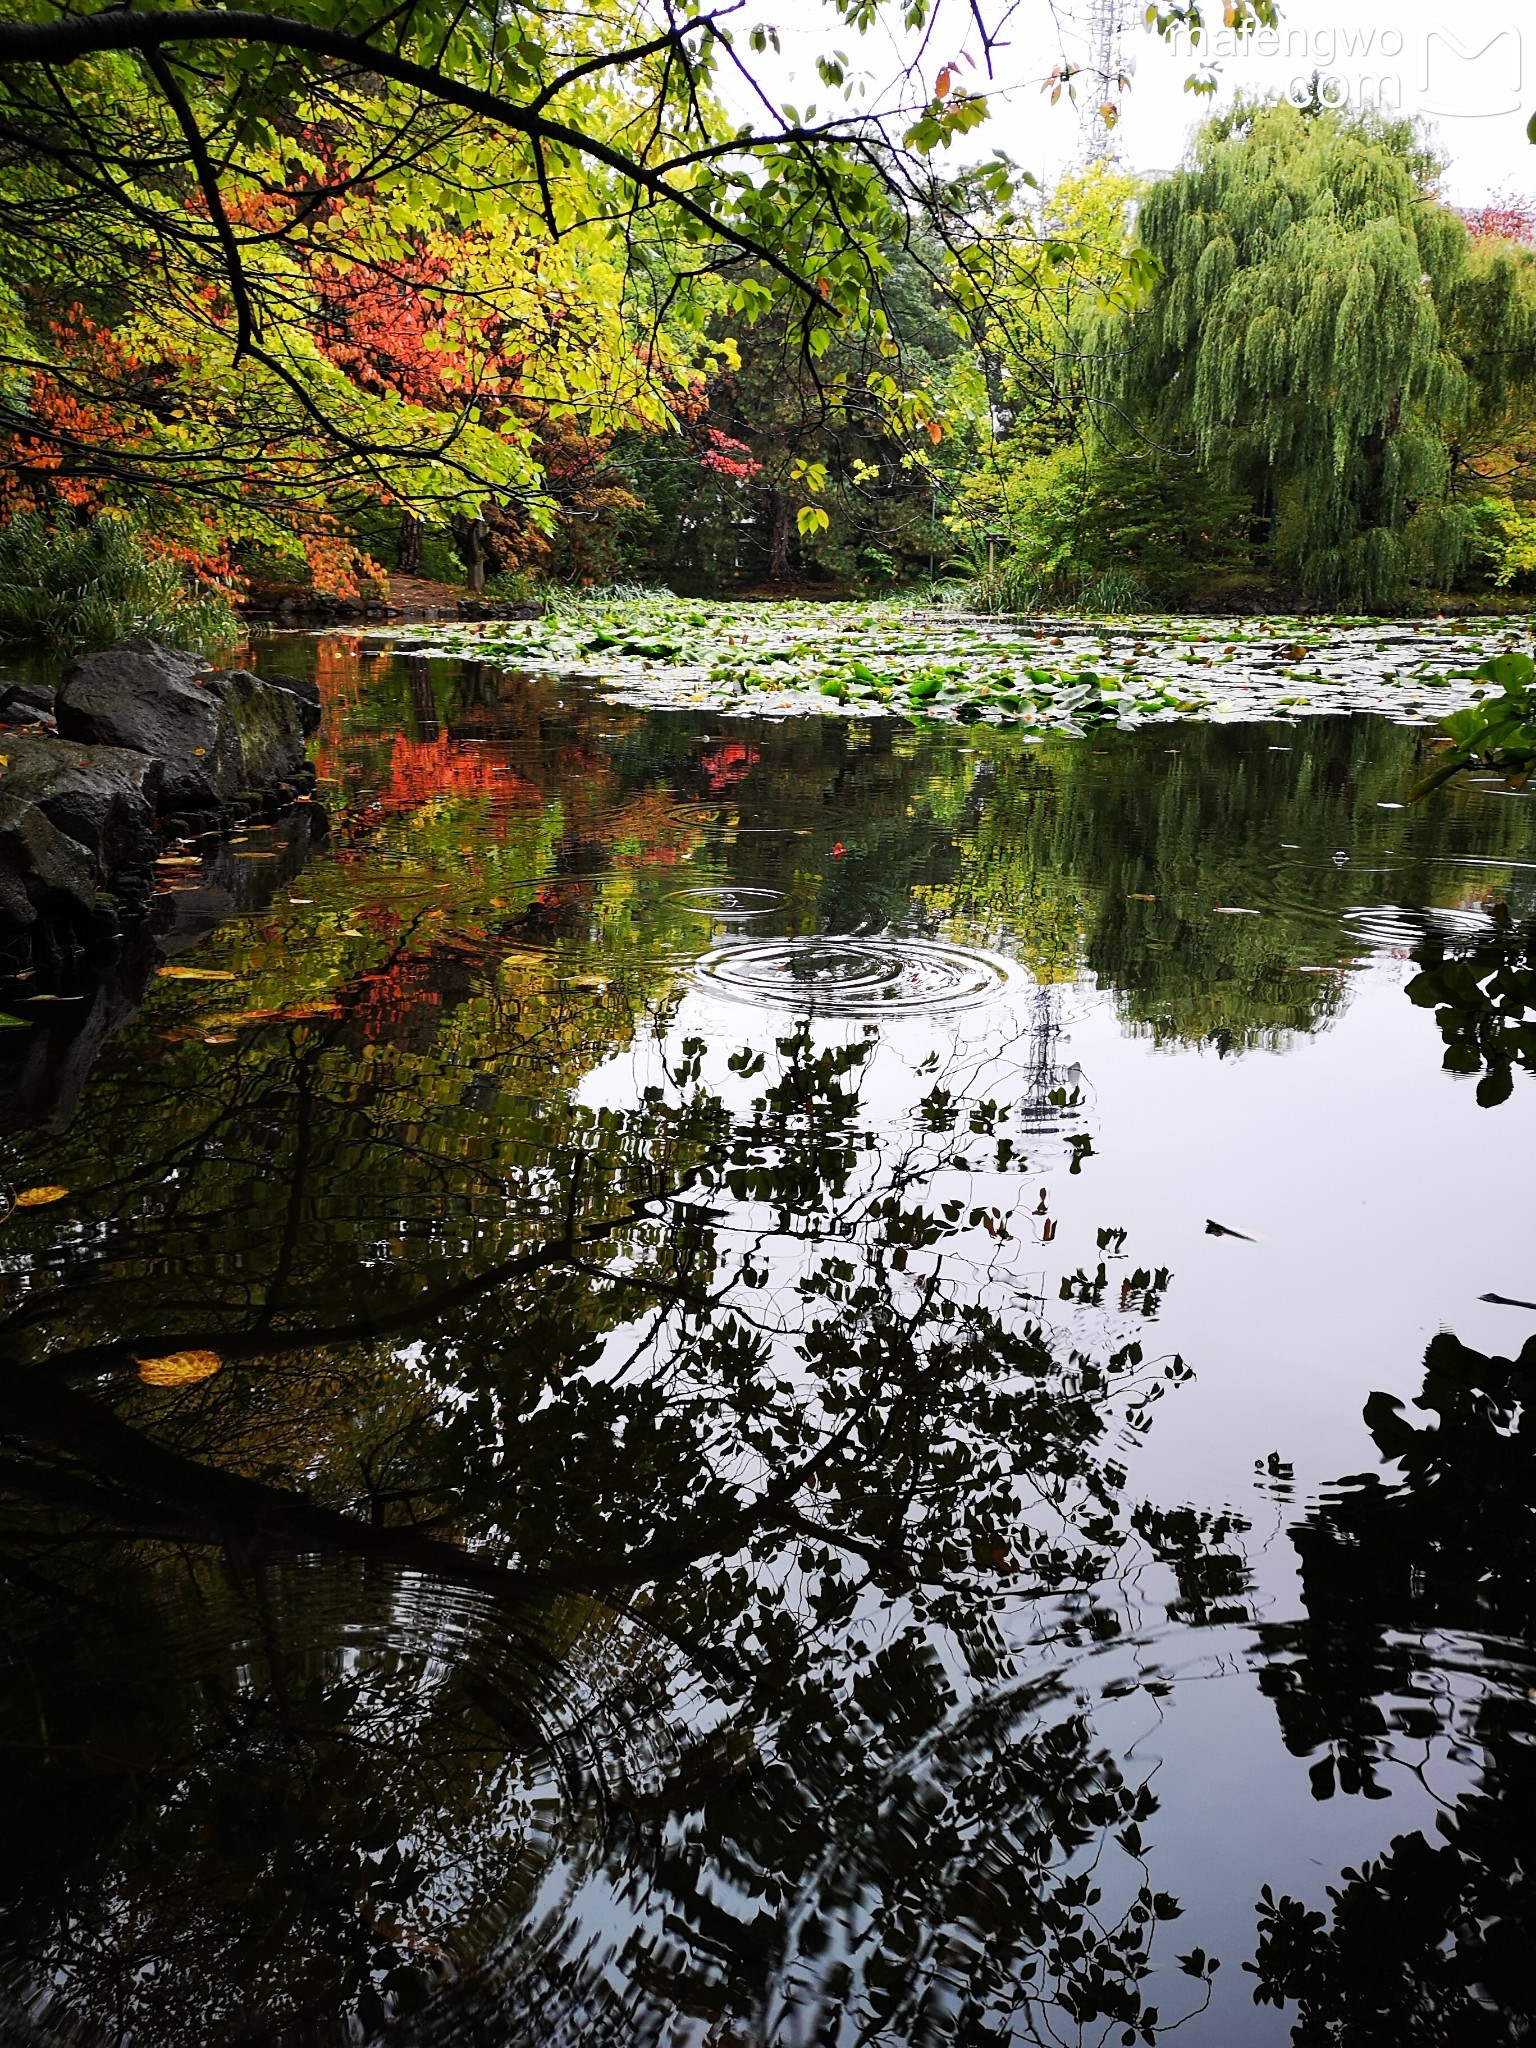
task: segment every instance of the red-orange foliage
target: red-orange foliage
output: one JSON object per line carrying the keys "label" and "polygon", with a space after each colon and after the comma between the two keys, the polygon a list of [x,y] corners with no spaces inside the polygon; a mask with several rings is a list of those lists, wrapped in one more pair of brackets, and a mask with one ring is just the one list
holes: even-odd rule
{"label": "red-orange foliage", "polygon": [[[0,519],[22,511],[51,512],[61,505],[78,514],[97,514],[110,503],[108,479],[114,451],[128,453],[153,424],[148,412],[157,391],[167,388],[186,365],[170,353],[153,362],[129,349],[117,335],[75,305],[47,325],[61,364],[59,371],[35,370],[30,373],[29,408],[34,430],[0,433]],[[226,541],[210,530],[200,545],[153,529],[143,539],[154,552],[170,557],[204,581],[226,583],[232,580]],[[138,410],[123,407],[114,394],[127,387],[139,392]],[[168,483],[156,495],[169,507],[178,500],[178,487]]]}
{"label": "red-orange foliage", "polygon": [[[440,408],[459,402],[473,380],[466,354],[450,342],[440,291],[450,283],[454,268],[444,257],[423,254],[387,270],[361,265],[343,271],[322,259],[310,270],[318,305],[316,340],[326,355],[364,389],[395,394],[423,407]],[[487,356],[486,367],[499,376],[510,367],[495,348],[494,321],[488,316],[480,323]],[[466,237],[463,261],[472,260]]]}
{"label": "red-orange foliage", "polygon": [[1496,193],[1483,207],[1466,211],[1464,216],[1473,235],[1481,239],[1500,239],[1527,245],[1536,245],[1536,198]]}
{"label": "red-orange foliage", "polygon": [[762,465],[753,455],[749,445],[713,427],[706,429],[707,446],[699,459],[701,468],[719,476],[745,481],[761,473]]}

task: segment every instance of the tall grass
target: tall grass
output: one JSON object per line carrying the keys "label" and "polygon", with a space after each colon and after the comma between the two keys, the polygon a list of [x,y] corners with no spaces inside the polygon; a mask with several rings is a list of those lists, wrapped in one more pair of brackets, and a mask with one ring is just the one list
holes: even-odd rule
{"label": "tall grass", "polygon": [[974,610],[998,614],[1023,614],[1046,609],[1050,598],[1048,587],[1035,570],[1011,558],[979,572],[967,586],[969,603]]}
{"label": "tall grass", "polygon": [[1092,616],[1132,616],[1146,613],[1151,602],[1145,580],[1136,571],[1117,567],[1106,571],[1080,588],[1073,605],[1075,611]]}
{"label": "tall grass", "polygon": [[540,588],[537,594],[543,598],[551,611],[573,611],[590,606],[670,600],[674,594],[666,585],[631,582],[615,582],[606,585],[578,586],[551,584]]}
{"label": "tall grass", "polygon": [[38,642],[69,651],[91,650],[135,635],[202,651],[236,644],[242,633],[232,608],[224,597],[198,589],[174,561],[149,554],[131,525],[104,518],[84,527],[54,531],[35,515],[21,515],[0,528],[0,637]]}

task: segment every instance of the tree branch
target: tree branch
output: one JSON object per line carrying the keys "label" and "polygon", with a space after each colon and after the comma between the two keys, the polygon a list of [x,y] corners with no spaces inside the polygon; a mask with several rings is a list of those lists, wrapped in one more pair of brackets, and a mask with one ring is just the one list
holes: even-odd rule
{"label": "tree branch", "polygon": [[223,251],[237,322],[234,361],[237,365],[251,349],[255,336],[255,318],[243,264],[234,232],[224,205],[217,174],[191,108],[160,48],[153,44],[143,51],[144,59],[170,107],[184,136],[210,217]]}
{"label": "tree branch", "polygon": [[817,286],[764,242],[729,223],[658,172],[598,138],[488,90],[453,79],[433,69],[376,46],[366,38],[303,21],[246,10],[195,9],[154,15],[116,7],[49,23],[0,25],[0,67],[65,64],[99,53],[157,50],[167,43],[220,42],[255,44],[331,58],[479,115],[530,140],[560,145],[607,168],[626,182],[669,205],[781,276],[806,298],[821,301]]}

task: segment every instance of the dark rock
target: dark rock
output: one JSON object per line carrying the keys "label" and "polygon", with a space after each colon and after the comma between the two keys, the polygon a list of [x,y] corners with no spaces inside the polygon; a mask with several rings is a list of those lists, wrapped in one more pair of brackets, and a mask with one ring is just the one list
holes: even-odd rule
{"label": "dark rock", "polygon": [[[0,714],[32,723],[48,700],[55,704],[58,734],[6,731],[0,743],[0,974],[95,974],[108,941],[120,952],[123,918],[132,926],[165,914],[149,870],[166,839],[227,836],[232,815],[275,819],[315,784],[304,741],[321,720],[319,688],[298,678],[269,682],[246,671],[212,671],[199,657],[138,640],[75,660],[55,696],[28,685],[0,685]],[[194,943],[235,900],[220,891],[205,903],[185,906],[172,944]],[[246,871],[241,888],[276,887],[276,872]],[[293,821],[307,848],[315,821]]]}
{"label": "dark rock", "polygon": [[460,617],[469,620],[535,620],[546,616],[546,605],[538,600],[503,600],[479,598],[460,599],[457,609]]}
{"label": "dark rock", "polygon": [[311,698],[298,683],[271,684],[246,671],[219,672],[207,669],[198,657],[139,640],[80,658],[70,665],[57,695],[56,712],[61,737],[134,749],[164,763],[162,803],[189,814],[220,809],[243,790],[293,777],[304,765],[304,740],[319,718],[318,689]]}
{"label": "dark rock", "polygon": [[0,719],[12,724],[27,724],[53,715],[56,692],[51,686],[28,682],[0,682]]}
{"label": "dark rock", "polygon": [[311,678],[276,675],[262,679],[267,687],[288,693],[298,698],[302,708],[303,728],[306,734],[314,732],[321,722],[322,700],[318,684]]}
{"label": "dark rock", "polygon": [[37,914],[28,895],[21,874],[0,860],[0,934],[6,939],[19,932],[24,932],[35,923]]}
{"label": "dark rock", "polygon": [[198,657],[137,640],[79,658],[69,666],[57,695],[55,713],[62,738],[136,750],[163,763],[163,798],[168,805],[206,808],[221,801],[226,792],[216,779],[221,723],[219,701],[198,685],[205,666]]}
{"label": "dark rock", "polygon": [[229,775],[229,787],[267,787],[293,775],[305,759],[306,722],[303,702],[295,692],[271,685],[246,670],[211,674],[203,679],[204,691],[219,704],[221,714],[217,751],[220,776]]}
{"label": "dark rock", "polygon": [[58,829],[37,805],[8,796],[0,804],[0,872],[6,872],[12,885],[6,893],[15,923],[30,927],[40,914],[64,917],[70,924],[90,930],[100,916],[97,906],[99,864],[84,846]]}
{"label": "dark rock", "polygon": [[7,763],[0,773],[0,793],[7,802],[35,805],[58,830],[92,854],[99,876],[119,868],[147,867],[157,851],[152,829],[159,796],[162,772],[159,762],[131,749],[83,745],[44,735],[8,734],[2,748]]}

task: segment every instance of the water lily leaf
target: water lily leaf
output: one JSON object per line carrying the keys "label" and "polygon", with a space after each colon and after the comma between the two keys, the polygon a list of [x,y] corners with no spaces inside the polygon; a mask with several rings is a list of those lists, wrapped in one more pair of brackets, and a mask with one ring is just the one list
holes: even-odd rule
{"label": "water lily leaf", "polygon": [[17,1192],[13,1203],[16,1208],[29,1208],[45,1206],[66,1198],[70,1192],[67,1187],[59,1185],[41,1185]]}
{"label": "water lily leaf", "polygon": [[143,1384],[160,1388],[175,1388],[207,1380],[222,1369],[222,1360],[218,1354],[210,1350],[189,1349],[151,1358],[135,1358]]}

